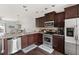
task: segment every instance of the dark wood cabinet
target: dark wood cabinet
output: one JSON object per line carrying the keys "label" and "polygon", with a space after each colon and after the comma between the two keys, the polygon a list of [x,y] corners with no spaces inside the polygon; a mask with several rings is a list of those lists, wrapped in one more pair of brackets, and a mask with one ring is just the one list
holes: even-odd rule
{"label": "dark wood cabinet", "polygon": [[24,48],[28,46],[29,45],[28,41],[29,39],[28,35],[23,35],[25,36],[22,36],[21,40],[21,44],[22,48]]}
{"label": "dark wood cabinet", "polygon": [[29,34],[31,35],[27,35],[29,36],[28,43],[29,45],[34,44],[34,39],[35,41],[34,36],[34,34]]}
{"label": "dark wood cabinet", "polygon": [[24,48],[32,44],[38,44],[36,45],[42,44],[42,39],[43,41],[42,36],[42,34],[40,33],[34,33],[36,34],[31,34],[22,36],[21,43],[22,41],[21,45],[23,49]]}
{"label": "dark wood cabinet", "polygon": [[56,12],[54,11],[46,14],[45,15],[46,21],[54,21]]}
{"label": "dark wood cabinet", "polygon": [[8,40],[6,39],[4,39],[4,53],[2,54],[7,55],[8,55]]}
{"label": "dark wood cabinet", "polygon": [[36,27],[44,27],[44,22],[46,21],[45,16],[37,18],[36,19]]}
{"label": "dark wood cabinet", "polygon": [[74,18],[75,18],[79,17],[79,5],[76,5],[72,6],[65,8],[65,19]]}
{"label": "dark wood cabinet", "polygon": [[38,38],[38,40],[37,38],[38,42],[37,40],[38,44],[42,44],[43,42],[43,34],[39,33],[37,34]]}
{"label": "dark wood cabinet", "polygon": [[65,13],[63,12],[59,12],[61,13],[57,13],[55,16],[54,25],[56,27],[64,27]]}
{"label": "dark wood cabinet", "polygon": [[34,38],[34,43],[38,45],[41,44],[42,44],[43,40],[43,35],[40,33],[35,33],[37,34],[33,34]]}
{"label": "dark wood cabinet", "polygon": [[78,8],[78,18],[79,16],[79,5],[77,6]]}
{"label": "dark wood cabinet", "polygon": [[58,51],[62,53],[64,53],[64,37],[62,36],[54,35],[53,38],[53,48]]}

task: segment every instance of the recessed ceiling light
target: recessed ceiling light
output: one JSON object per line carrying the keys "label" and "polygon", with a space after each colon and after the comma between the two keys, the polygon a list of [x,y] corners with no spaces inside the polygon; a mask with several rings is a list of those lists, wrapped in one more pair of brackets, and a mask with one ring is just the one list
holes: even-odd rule
{"label": "recessed ceiling light", "polygon": [[23,5],[23,8],[26,8],[28,6]]}
{"label": "recessed ceiling light", "polygon": [[36,13],[39,13],[37,10]]}
{"label": "recessed ceiling light", "polygon": [[44,12],[43,9],[42,12]]}
{"label": "recessed ceiling light", "polygon": [[46,11],[48,8],[45,8]]}
{"label": "recessed ceiling light", "polygon": [[18,13],[17,16],[20,16]]}
{"label": "recessed ceiling light", "polygon": [[50,5],[53,7],[55,7],[55,5]]}
{"label": "recessed ceiling light", "polygon": [[25,11],[28,11],[28,9],[25,9]]}

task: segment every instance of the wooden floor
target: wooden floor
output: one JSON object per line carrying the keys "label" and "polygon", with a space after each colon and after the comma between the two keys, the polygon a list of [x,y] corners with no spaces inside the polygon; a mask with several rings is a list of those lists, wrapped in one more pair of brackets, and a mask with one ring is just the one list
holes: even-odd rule
{"label": "wooden floor", "polygon": [[25,53],[21,51],[18,52],[12,55],[63,55],[63,54],[54,50],[55,51],[51,54],[50,54],[45,51],[38,48],[35,49],[27,53]]}

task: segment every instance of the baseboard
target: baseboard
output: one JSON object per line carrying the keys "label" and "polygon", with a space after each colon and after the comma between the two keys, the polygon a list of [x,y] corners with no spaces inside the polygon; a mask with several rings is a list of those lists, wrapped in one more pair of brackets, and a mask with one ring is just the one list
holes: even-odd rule
{"label": "baseboard", "polygon": [[27,53],[32,50],[36,48],[37,46],[38,45],[33,44],[21,50],[25,53]]}

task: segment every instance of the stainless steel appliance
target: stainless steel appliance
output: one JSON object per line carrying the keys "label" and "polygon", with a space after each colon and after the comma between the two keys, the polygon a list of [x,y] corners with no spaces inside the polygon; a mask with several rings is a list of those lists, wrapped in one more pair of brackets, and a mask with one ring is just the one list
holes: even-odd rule
{"label": "stainless steel appliance", "polygon": [[75,55],[79,55],[79,18],[73,18],[71,19],[66,19],[65,22],[65,54]]}
{"label": "stainless steel appliance", "polygon": [[54,21],[48,21],[44,23],[45,27],[50,27],[48,28],[54,27]]}
{"label": "stainless steel appliance", "polygon": [[51,34],[43,34],[43,44],[51,48],[52,48],[53,42],[53,38]]}
{"label": "stainless steel appliance", "polygon": [[50,33],[44,33],[43,36],[43,44],[38,47],[41,49],[42,49],[47,52],[51,54],[51,52],[52,54],[54,50],[53,47],[53,38],[52,33],[48,32]]}
{"label": "stainless steel appliance", "polygon": [[0,39],[0,53],[1,55],[2,47],[2,39]]}
{"label": "stainless steel appliance", "polygon": [[9,38],[8,41],[8,54],[12,54],[17,52],[17,51],[21,50],[21,37],[16,37],[14,38]]}

